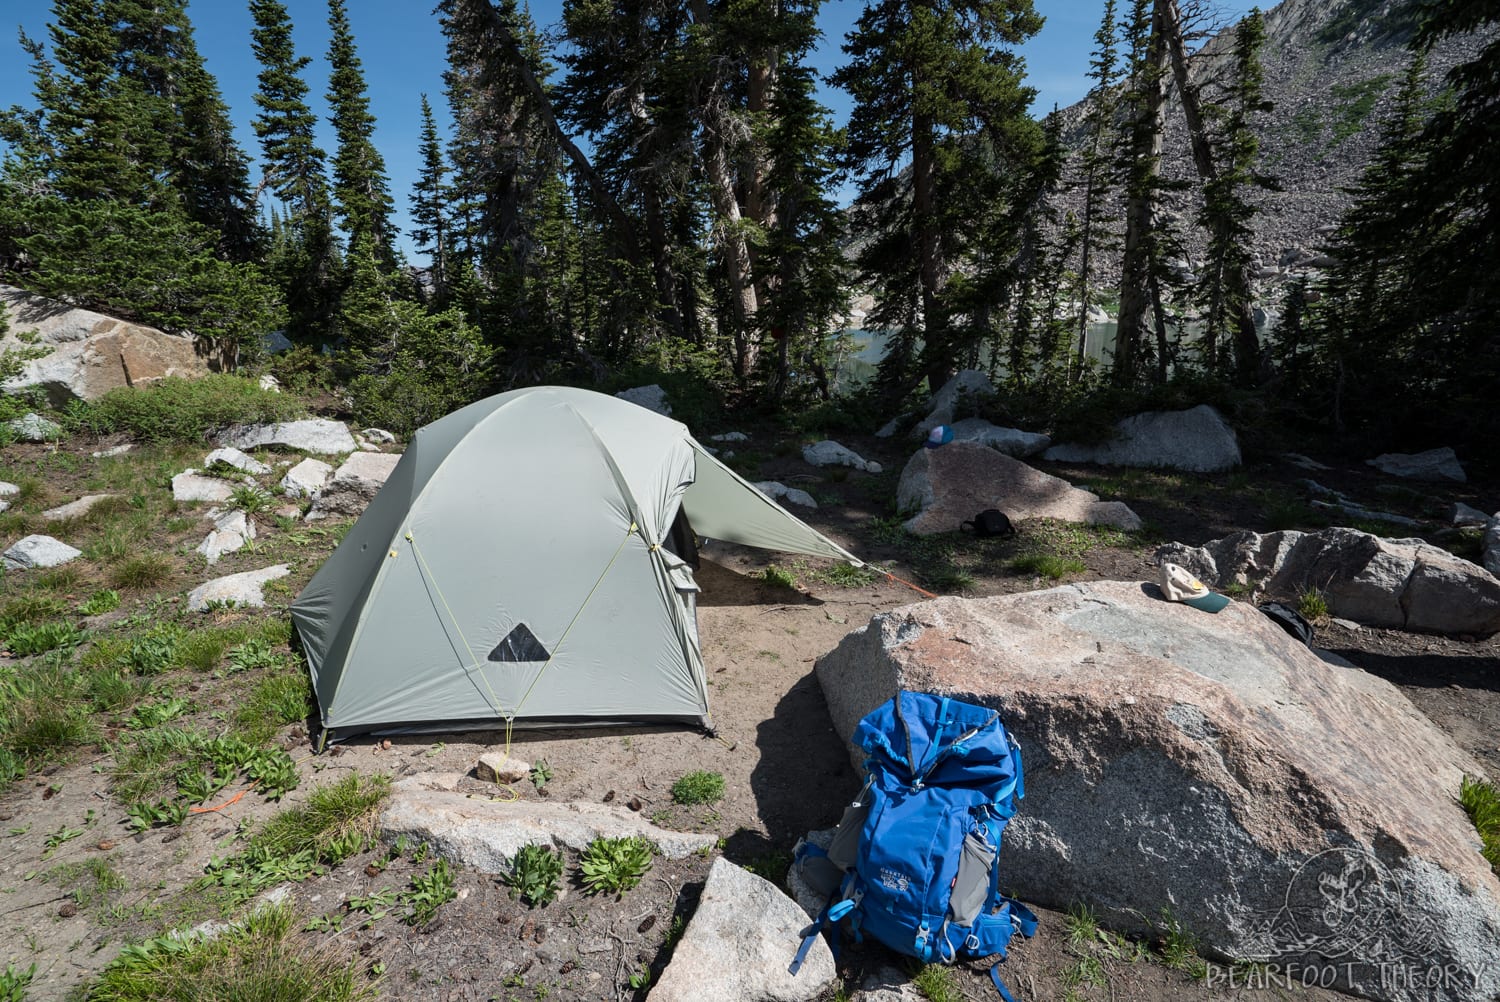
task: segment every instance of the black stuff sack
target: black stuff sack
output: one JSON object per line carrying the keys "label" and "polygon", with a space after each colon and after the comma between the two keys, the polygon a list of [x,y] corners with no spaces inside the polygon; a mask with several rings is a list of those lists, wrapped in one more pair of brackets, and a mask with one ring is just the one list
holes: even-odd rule
{"label": "black stuff sack", "polygon": [[987,509],[977,514],[973,520],[961,523],[960,529],[971,529],[977,538],[1008,538],[1016,535],[1016,531],[1008,516],[998,509]]}
{"label": "black stuff sack", "polygon": [[1299,640],[1306,645],[1311,646],[1314,636],[1313,628],[1304,617],[1295,610],[1283,603],[1271,601],[1260,604],[1258,608],[1291,636]]}

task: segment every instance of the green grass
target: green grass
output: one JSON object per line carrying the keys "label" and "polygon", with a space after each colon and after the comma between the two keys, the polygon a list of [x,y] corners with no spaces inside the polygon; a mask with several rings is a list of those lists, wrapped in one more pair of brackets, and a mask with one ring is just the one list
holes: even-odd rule
{"label": "green grass", "polygon": [[98,727],[91,715],[82,677],[61,659],[49,656],[27,666],[24,671],[0,670],[0,746],[8,755],[9,767],[3,771],[14,772],[17,765],[26,770],[46,762],[58,759],[74,748],[92,743],[98,738]]}
{"label": "green grass", "polygon": [[771,564],[760,573],[761,579],[772,586],[793,590],[797,589],[797,582],[794,573],[775,564]]}
{"label": "green grass", "polygon": [[159,587],[169,579],[173,571],[172,561],[165,555],[158,553],[147,553],[124,559],[108,573],[111,587],[121,590],[145,590]]}
{"label": "green grass", "polygon": [[274,674],[258,680],[249,694],[235,711],[233,720],[240,736],[253,744],[260,744],[270,739],[280,727],[306,719],[308,712],[308,681],[300,675]]}
{"label": "green grass", "polygon": [[847,563],[837,563],[828,567],[809,572],[807,575],[811,580],[841,588],[856,588],[868,585],[879,579],[880,575],[868,566],[857,567]]}
{"label": "green grass", "polygon": [[304,407],[295,397],[261,390],[255,380],[227,374],[215,374],[192,380],[170,377],[141,388],[127,387],[116,389],[89,405],[76,405],[70,416],[79,429],[98,435],[125,433],[142,442],[201,442],[209,432],[231,424],[282,421],[303,415]]}
{"label": "green grass", "polygon": [[671,795],[674,802],[680,805],[696,805],[717,803],[725,794],[725,779],[719,772],[693,771],[684,775],[675,782],[671,788]]}
{"label": "green grass", "polygon": [[1081,573],[1087,569],[1083,561],[1077,558],[1052,554],[1031,553],[1014,558],[1007,564],[1010,570],[1018,574],[1027,574],[1044,577],[1053,580],[1059,580],[1069,575]]}
{"label": "green grass", "polygon": [[912,977],[912,985],[930,1002],[962,1002],[965,998],[952,969],[942,964],[928,964],[916,972]]}
{"label": "green grass", "polygon": [[1465,776],[1462,782],[1459,798],[1459,802],[1469,816],[1480,836],[1483,856],[1500,876],[1500,790],[1493,784],[1471,776]]}
{"label": "green grass", "polygon": [[361,958],[348,946],[338,941],[320,942],[300,931],[301,922],[289,903],[256,909],[241,925],[212,939],[192,936],[158,938],[124,950],[88,989],[88,1002],[346,1002],[375,997],[377,984],[366,976]]}
{"label": "green grass", "polygon": [[1310,623],[1316,625],[1326,622],[1330,614],[1330,609],[1325,595],[1317,589],[1309,589],[1304,591],[1298,596],[1296,608],[1299,614]]}
{"label": "green grass", "polygon": [[[114,868],[107,858],[96,856],[80,862],[71,862],[56,866],[42,875],[43,882],[59,887],[68,892],[79,909],[86,911],[105,908],[127,885],[127,881]],[[0,992],[0,1000],[5,997]]]}

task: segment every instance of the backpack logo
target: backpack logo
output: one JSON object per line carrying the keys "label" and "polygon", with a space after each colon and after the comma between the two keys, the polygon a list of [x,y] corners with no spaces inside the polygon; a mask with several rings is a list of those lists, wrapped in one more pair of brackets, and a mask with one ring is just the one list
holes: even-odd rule
{"label": "backpack logo", "polygon": [[909,889],[911,882],[907,875],[887,868],[880,868],[880,882],[887,888],[903,894]]}

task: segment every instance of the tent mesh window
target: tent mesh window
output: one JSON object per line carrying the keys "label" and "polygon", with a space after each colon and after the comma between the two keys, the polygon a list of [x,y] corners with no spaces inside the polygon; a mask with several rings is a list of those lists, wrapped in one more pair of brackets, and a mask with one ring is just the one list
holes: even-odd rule
{"label": "tent mesh window", "polygon": [[489,653],[488,660],[494,662],[546,662],[550,657],[549,653],[525,623],[520,623]]}

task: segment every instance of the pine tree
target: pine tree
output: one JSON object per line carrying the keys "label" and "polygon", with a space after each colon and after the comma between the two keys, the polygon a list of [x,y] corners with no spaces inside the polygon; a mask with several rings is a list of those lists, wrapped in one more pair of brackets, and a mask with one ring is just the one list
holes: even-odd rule
{"label": "pine tree", "polygon": [[1110,189],[1114,118],[1118,102],[1116,94],[1118,71],[1116,0],[1105,0],[1101,23],[1094,36],[1096,47],[1091,56],[1089,78],[1094,81],[1087,97],[1086,125],[1088,132],[1087,144],[1080,154],[1084,200],[1078,234],[1079,257],[1076,298],[1079,304],[1075,375],[1081,375],[1086,352],[1088,321],[1092,300],[1092,286],[1095,249],[1106,249],[1108,234],[1105,205]]}
{"label": "pine tree", "polygon": [[412,237],[419,251],[428,256],[435,302],[446,303],[450,276],[451,237],[448,231],[452,194],[447,178],[452,169],[447,164],[428,97],[424,93],[421,98],[421,129],[419,137],[420,173],[413,186],[411,198]]}
{"label": "pine tree", "polygon": [[373,140],[375,120],[370,111],[366,83],[348,19],[345,0],[328,0],[331,35],[328,59],[331,68],[330,85],[327,99],[332,110],[331,122],[339,142],[333,162],[333,196],[351,247],[367,236],[377,258],[386,268],[394,265],[393,232],[390,218],[393,209],[385,163]]}
{"label": "pine tree", "polygon": [[[871,0],[843,46],[851,61],[834,74],[833,81],[848,91],[856,103],[849,124],[848,160],[859,176],[859,204],[879,233],[859,258],[863,276],[878,284],[876,320],[895,331],[881,375],[889,395],[902,396],[924,375],[934,389],[949,377],[959,360],[976,350],[971,337],[959,336],[964,325],[971,333],[981,327],[954,316],[949,287],[981,218],[992,219],[998,165],[986,157],[1005,148],[1002,138],[1012,124],[1024,118],[1033,91],[1021,85],[1021,59],[1007,49],[1038,31],[1041,23],[1029,0],[984,0],[973,2]],[[920,367],[910,367],[917,338],[923,341]],[[909,160],[910,166],[899,180],[894,171]],[[974,140],[983,132],[990,141]]]}
{"label": "pine tree", "polygon": [[285,203],[288,210],[280,240],[274,242],[266,264],[285,291],[289,313],[289,330],[295,337],[333,337],[340,269],[329,201],[324,153],[316,144],[314,135],[315,117],[306,102],[308,86],[301,76],[311,59],[295,56],[289,14],[280,0],[251,0],[250,9],[255,24],[251,45],[261,65],[255,102],[260,111],[252,123],[262,148],[269,188]]}

